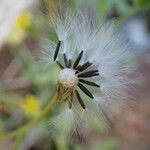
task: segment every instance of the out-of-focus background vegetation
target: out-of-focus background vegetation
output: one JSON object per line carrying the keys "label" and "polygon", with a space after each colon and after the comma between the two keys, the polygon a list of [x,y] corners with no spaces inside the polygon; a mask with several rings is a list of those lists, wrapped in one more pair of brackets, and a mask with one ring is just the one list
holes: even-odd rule
{"label": "out-of-focus background vegetation", "polygon": [[[23,124],[38,114],[52,96],[54,92],[56,81],[55,73],[56,69],[52,68],[45,70],[42,64],[38,63],[37,57],[40,51],[42,50],[41,43],[47,36],[55,39],[55,35],[48,25],[47,17],[47,7],[50,14],[54,5],[57,7],[58,3],[64,4],[66,0],[38,0],[0,0],[0,135],[7,133]],[[150,1],[148,0],[70,0],[70,7],[75,10],[84,7],[88,7],[88,10],[95,8],[99,16],[99,18],[108,19],[114,18],[119,30],[124,34],[124,38],[128,40],[132,47],[132,53],[137,61],[138,69],[142,76],[143,80],[137,91],[136,105],[132,109],[126,110],[126,115],[122,115],[120,111],[120,116],[112,119],[111,128],[108,130],[102,123],[101,128],[97,128],[96,124],[92,125],[93,131],[86,138],[75,142],[69,141],[62,137],[53,138],[49,133],[44,121],[40,123],[27,133],[25,139],[22,140],[21,145],[19,149],[24,150],[80,150],[84,149],[91,150],[150,150]],[[0,150],[12,150],[15,142],[14,139],[10,139],[0,143]]]}

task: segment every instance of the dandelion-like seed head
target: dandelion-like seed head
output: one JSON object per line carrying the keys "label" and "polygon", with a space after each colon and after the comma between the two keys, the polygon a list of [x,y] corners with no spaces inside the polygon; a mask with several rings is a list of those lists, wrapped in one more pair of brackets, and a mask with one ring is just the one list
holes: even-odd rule
{"label": "dandelion-like seed head", "polygon": [[[80,118],[85,119],[85,117],[82,118],[83,112],[90,110],[98,113],[107,120],[115,114],[126,100],[130,98],[131,89],[133,89],[136,82],[136,78],[134,79],[132,78],[133,70],[133,66],[127,62],[131,62],[128,44],[123,42],[120,34],[118,32],[114,32],[114,26],[111,22],[107,22],[98,24],[97,25],[94,19],[93,14],[89,14],[81,11],[75,15],[71,15],[67,13],[58,15],[54,20],[55,28],[58,39],[58,42],[55,44],[51,44],[55,42],[50,41],[49,46],[45,53],[46,59],[51,65],[55,63],[61,69],[58,74],[58,80],[57,89],[58,101],[63,101],[68,103],[69,110],[67,115],[74,116],[79,122]],[[80,126],[80,123],[77,123],[77,126]],[[70,119],[72,125],[72,120]],[[79,112],[78,114],[75,112]]]}
{"label": "dandelion-like seed head", "polygon": [[[83,56],[83,51],[80,52],[77,56],[77,57],[73,63],[71,59],[68,60],[66,55],[65,53],[63,54],[64,62],[65,66],[64,66],[58,61],[56,61],[58,54],[58,47],[60,47],[60,42],[58,42],[55,52],[54,56],[54,60],[62,70],[59,72],[58,79],[58,95],[60,95],[60,98],[65,92],[69,92],[69,93],[66,99],[67,99],[69,106],[69,108],[72,108],[72,105],[74,98],[75,100],[74,96],[75,96],[83,109],[85,109],[85,105],[76,87],[77,85],[81,90],[81,91],[89,97],[93,99],[94,99],[94,96],[92,94],[83,84],[85,84],[96,87],[100,87],[99,85],[91,81],[86,80],[83,78],[88,78],[96,76],[99,76],[99,71],[94,69],[89,69],[92,64],[93,63],[88,62],[88,61],[81,65],[79,65],[80,62]],[[88,72],[87,70],[88,68]]]}

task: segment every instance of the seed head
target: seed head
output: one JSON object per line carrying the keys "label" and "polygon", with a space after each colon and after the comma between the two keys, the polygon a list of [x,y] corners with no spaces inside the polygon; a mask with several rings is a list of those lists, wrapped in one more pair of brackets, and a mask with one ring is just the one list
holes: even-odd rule
{"label": "seed head", "polygon": [[[50,65],[52,65],[55,63],[59,66],[61,70],[58,74],[58,79],[57,90],[59,101],[67,102],[69,107],[69,111],[67,111],[67,115],[63,115],[68,117],[72,124],[78,129],[75,125],[80,126],[79,122],[72,123],[74,121],[69,117],[72,116],[79,121],[83,120],[87,117],[82,116],[84,111],[84,114],[90,114],[86,111],[93,112],[93,114],[99,113],[104,119],[109,120],[109,118],[118,113],[119,108],[121,108],[124,101],[129,99],[130,97],[129,93],[132,93],[130,89],[133,89],[136,82],[136,77],[134,80],[132,77],[135,67],[130,63],[132,62],[129,46],[129,45],[121,40],[124,38],[120,38],[122,35],[115,31],[114,25],[110,22],[96,24],[95,18],[93,14],[86,14],[86,12],[81,11],[75,15],[71,15],[67,13],[58,13],[54,19],[54,23],[57,36],[58,40],[55,44],[51,40],[46,53],[44,53]],[[66,121],[62,120],[67,124]]]}
{"label": "seed head", "polygon": [[58,82],[60,82],[63,86],[67,88],[71,88],[76,86],[78,82],[78,79],[76,75],[74,70],[72,69],[64,68],[66,69],[61,70],[59,73],[58,78]]}

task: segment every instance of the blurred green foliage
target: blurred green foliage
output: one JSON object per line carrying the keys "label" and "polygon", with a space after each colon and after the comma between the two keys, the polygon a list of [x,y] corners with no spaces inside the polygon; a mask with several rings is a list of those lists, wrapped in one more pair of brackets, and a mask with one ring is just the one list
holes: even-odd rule
{"label": "blurred green foliage", "polygon": [[104,18],[111,15],[116,15],[113,17],[119,17],[118,21],[124,22],[124,21],[130,17],[139,13],[143,11],[149,11],[150,7],[150,1],[148,0],[92,0],[94,1],[86,0],[72,0],[73,5],[76,9],[81,8],[81,7],[90,5],[95,7],[95,5],[98,12],[99,12],[99,16],[103,18]]}
{"label": "blurred green foliage", "polygon": [[118,147],[119,142],[118,139],[114,138],[116,137],[110,137],[112,138],[108,138],[105,140],[100,144],[99,144],[95,147],[98,147],[92,150],[116,150]]}

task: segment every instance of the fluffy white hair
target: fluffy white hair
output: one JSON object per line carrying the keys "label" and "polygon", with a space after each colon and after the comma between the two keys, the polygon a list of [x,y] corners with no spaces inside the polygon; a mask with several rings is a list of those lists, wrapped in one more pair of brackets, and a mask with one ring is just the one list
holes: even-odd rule
{"label": "fluffy white hair", "polygon": [[[86,109],[84,110],[80,108],[78,103],[74,99],[73,110],[66,110],[59,115],[51,119],[51,123],[55,129],[59,129],[60,132],[65,132],[74,128],[79,130],[79,126],[81,127],[83,122],[89,121],[89,117],[84,117],[90,113],[98,118],[102,116],[104,119],[109,120],[113,115],[117,114],[122,107],[130,97],[129,90],[131,94],[136,81],[132,75],[135,70],[134,64],[133,66],[130,52],[130,48],[128,44],[122,40],[122,35],[118,32],[116,32],[115,26],[113,22],[106,21],[102,23],[103,22],[96,22],[94,15],[86,10],[77,12],[72,14],[71,11],[66,10],[62,13],[57,13],[54,18],[54,14],[50,18],[53,23],[58,39],[62,43],[61,50],[60,48],[61,53],[65,53],[68,58],[72,59],[76,58],[79,53],[84,50],[83,57],[80,62],[80,66],[81,65],[88,61],[92,63],[96,69],[98,69],[100,75],[91,79],[92,82],[93,80],[100,85],[100,88],[94,88],[89,86],[90,90],[94,96],[94,100],[90,100],[87,98],[83,98],[86,105]],[[44,52],[44,58],[51,66],[53,63],[53,56],[54,50],[57,44],[58,43],[54,44],[54,42],[49,40],[46,47],[46,52]],[[95,117],[91,117],[91,120]],[[67,127],[71,125],[73,127]],[[56,59],[59,60],[59,58]],[[64,127],[64,129],[61,128]]]}

